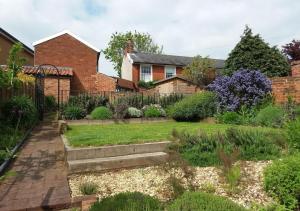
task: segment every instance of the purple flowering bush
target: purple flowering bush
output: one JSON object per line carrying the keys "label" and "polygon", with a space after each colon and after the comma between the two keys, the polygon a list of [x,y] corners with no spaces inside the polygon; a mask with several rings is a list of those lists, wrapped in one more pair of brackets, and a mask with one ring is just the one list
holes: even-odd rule
{"label": "purple flowering bush", "polygon": [[263,74],[257,70],[253,70],[241,69],[241,70],[234,72],[232,76],[222,76],[215,79],[215,81],[208,86],[209,89],[217,94],[218,100],[219,108],[224,111],[235,111],[239,110],[242,106],[250,108],[260,103],[271,91],[271,81]]}

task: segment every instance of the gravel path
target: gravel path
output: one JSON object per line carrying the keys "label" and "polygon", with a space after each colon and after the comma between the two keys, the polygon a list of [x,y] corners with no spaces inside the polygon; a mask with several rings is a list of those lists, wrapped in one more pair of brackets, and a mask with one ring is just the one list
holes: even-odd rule
{"label": "gravel path", "polygon": [[[172,189],[169,182],[170,174],[181,180],[183,185],[187,187],[187,182],[185,178],[183,178],[184,172],[180,169],[172,169],[168,171],[161,167],[156,166],[154,167],[149,167],[123,170],[112,172],[92,174],[72,175],[69,180],[72,196],[73,197],[82,195],[79,189],[80,184],[86,182],[95,182],[98,186],[98,190],[97,194],[99,198],[103,198],[107,196],[114,195],[121,192],[129,192],[138,191],[158,198],[163,201],[167,201],[171,199],[172,195]],[[260,162],[245,161],[240,164],[242,177],[238,187],[238,191],[233,193],[227,189],[220,169],[215,167],[198,167],[194,168],[195,172],[195,176],[193,180],[193,185],[198,189],[207,189],[207,187],[213,187],[214,194],[225,196],[242,205],[248,208],[252,203],[263,204],[267,204],[273,201],[265,192],[264,193],[262,179],[263,170],[271,161],[258,161]]]}

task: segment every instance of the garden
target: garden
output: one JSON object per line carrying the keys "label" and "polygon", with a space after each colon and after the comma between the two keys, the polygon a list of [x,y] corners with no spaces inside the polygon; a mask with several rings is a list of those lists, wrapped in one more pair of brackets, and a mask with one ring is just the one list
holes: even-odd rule
{"label": "garden", "polygon": [[65,133],[70,145],[74,147],[92,147],[112,145],[155,142],[166,140],[171,141],[168,151],[170,157],[168,162],[162,165],[103,172],[95,172],[70,175],[69,183],[73,197],[95,194],[99,197],[99,201],[91,207],[91,210],[108,210],[119,206],[121,210],[241,210],[249,209],[258,210],[297,210],[299,206],[300,170],[299,165],[300,133],[300,108],[290,96],[285,105],[275,105],[271,92],[271,81],[259,71],[242,69],[229,76],[219,77],[203,91],[190,96],[178,97],[172,96],[169,100],[164,99],[163,107],[159,103],[154,104],[149,100],[143,103],[136,99],[124,97],[112,104],[105,100],[80,100],[79,98],[99,99],[101,97],[81,96],[71,99],[71,105],[65,105],[64,118],[75,119],[76,114],[85,113],[79,118],[88,118],[92,120],[144,118],[150,120],[151,118],[166,117],[165,121],[161,122],[128,123],[122,122],[103,124],[70,125]]}

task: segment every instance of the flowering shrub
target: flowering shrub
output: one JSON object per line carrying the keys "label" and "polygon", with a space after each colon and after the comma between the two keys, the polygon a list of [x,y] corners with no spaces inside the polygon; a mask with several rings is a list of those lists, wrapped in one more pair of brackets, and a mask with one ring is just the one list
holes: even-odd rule
{"label": "flowering shrub", "polygon": [[141,117],[143,113],[142,112],[142,111],[138,109],[133,107],[129,107],[128,110],[128,116],[131,117],[137,118]]}
{"label": "flowering shrub", "polygon": [[219,106],[221,110],[230,111],[234,111],[238,110],[243,106],[250,108],[260,103],[262,99],[266,97],[271,90],[271,81],[264,75],[260,71],[254,70],[241,69],[233,74],[232,76],[222,76],[217,78],[213,83],[208,86],[210,90],[216,92],[218,98]]}
{"label": "flowering shrub", "polygon": [[152,105],[147,105],[142,108],[142,110],[144,113],[146,117],[165,117],[166,115],[166,113],[164,109],[158,104],[150,104]]}

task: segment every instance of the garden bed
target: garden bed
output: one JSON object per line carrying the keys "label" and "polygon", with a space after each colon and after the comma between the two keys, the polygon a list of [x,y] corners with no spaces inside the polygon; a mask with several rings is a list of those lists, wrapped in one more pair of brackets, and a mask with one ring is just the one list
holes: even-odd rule
{"label": "garden bed", "polygon": [[[94,174],[84,174],[72,175],[69,179],[69,183],[72,197],[81,196],[80,185],[87,182],[92,182],[98,185],[97,195],[100,199],[126,191],[131,192],[138,191],[158,198],[162,201],[169,201],[172,197],[173,192],[172,187],[169,182],[170,175],[175,175],[186,187],[187,185],[186,179],[183,176],[183,172],[180,168],[172,169],[167,172],[163,166],[156,166],[154,167],[150,167],[102,173]],[[212,192],[218,195],[225,196],[246,207],[250,207],[254,203],[265,205],[273,202],[271,198],[267,196],[263,189],[262,179],[263,175],[262,174],[264,169],[271,161],[258,161],[260,162],[247,161],[241,162],[242,169],[242,179],[238,187],[238,191],[233,193],[228,191],[226,188],[226,184],[221,175],[221,170],[217,167],[195,167],[195,178],[193,182],[196,188],[202,191]]]}
{"label": "garden bed", "polygon": [[[69,130],[65,134],[66,137],[70,146],[75,147],[102,146],[109,145],[128,144],[132,144],[152,142],[156,142],[170,139],[173,129],[181,131],[195,132],[199,130],[202,130],[208,133],[214,133],[219,131],[221,132],[232,126],[227,124],[214,124],[199,122],[181,122],[169,121],[167,122],[149,122],[141,124],[142,123],[132,123],[128,124],[124,123],[112,124],[95,125],[91,124],[79,124],[77,125],[69,124]],[[274,130],[274,129],[258,127],[242,126],[235,126],[235,127],[247,129],[257,128],[260,130],[268,131],[269,130]]]}

